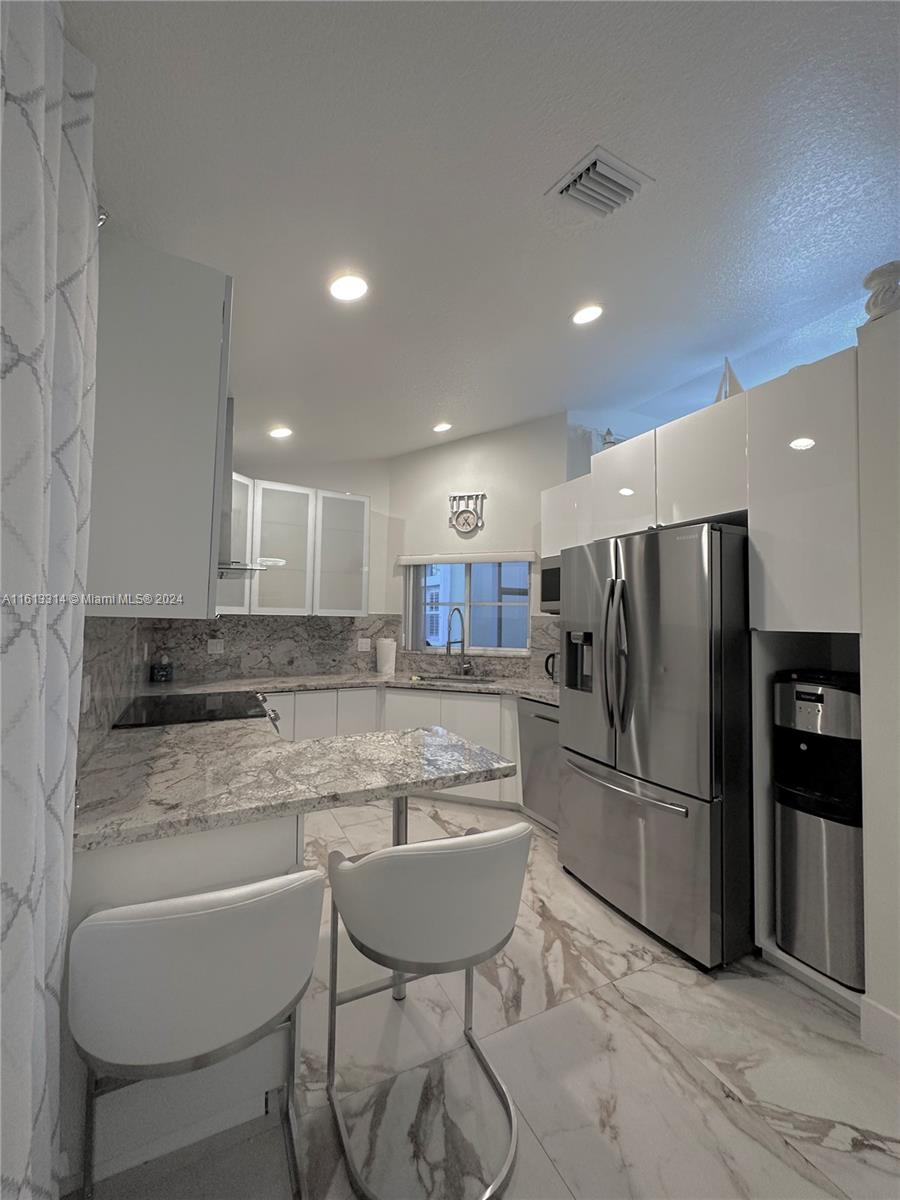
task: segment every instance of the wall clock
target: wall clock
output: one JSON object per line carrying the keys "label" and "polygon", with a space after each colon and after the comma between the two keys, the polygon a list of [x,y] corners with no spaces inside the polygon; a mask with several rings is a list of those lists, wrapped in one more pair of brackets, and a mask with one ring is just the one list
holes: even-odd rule
{"label": "wall clock", "polygon": [[483,505],[487,494],[483,493],[456,493],[449,496],[450,509],[449,524],[451,528],[455,528],[460,534],[472,534],[484,527]]}

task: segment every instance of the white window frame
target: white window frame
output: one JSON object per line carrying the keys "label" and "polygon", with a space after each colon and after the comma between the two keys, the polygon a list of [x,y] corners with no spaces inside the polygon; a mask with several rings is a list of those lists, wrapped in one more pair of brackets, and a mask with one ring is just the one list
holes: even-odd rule
{"label": "white window frame", "polygon": [[[506,556],[498,559],[480,558],[463,561],[452,558],[434,560],[435,565],[463,565],[465,569],[465,599],[458,607],[463,611],[466,656],[511,657],[528,657],[531,653],[531,610],[534,580],[531,561],[524,556],[519,560]],[[526,599],[518,605],[510,604],[509,607],[525,607],[527,615],[525,647],[492,647],[470,646],[469,641],[470,615],[472,607],[497,607],[490,602],[471,602],[471,567],[483,563],[500,563],[505,561],[527,562],[528,570],[528,594]],[[446,653],[446,646],[416,647],[414,634],[415,624],[418,618],[416,572],[429,564],[426,563],[405,564],[405,588],[404,639],[405,649],[411,652],[432,655],[442,655]],[[458,606],[448,604],[443,606],[451,609]],[[459,647],[455,647],[453,652],[458,652]]]}

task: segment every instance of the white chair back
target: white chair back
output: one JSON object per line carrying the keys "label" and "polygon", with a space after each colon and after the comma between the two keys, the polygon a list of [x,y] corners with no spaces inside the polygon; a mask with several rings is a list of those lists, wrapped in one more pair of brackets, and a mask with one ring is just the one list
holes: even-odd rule
{"label": "white chair back", "polygon": [[398,970],[435,973],[453,970],[493,955],[506,942],[515,925],[532,834],[529,823],[520,822],[498,830],[387,848],[370,854],[354,864],[336,852],[329,859],[329,874],[335,902],[349,935],[369,957]]}
{"label": "white chair back", "polygon": [[325,877],[318,871],[307,871],[202,894],[118,907],[93,913],[76,927],[70,942],[68,1008],[70,1029],[77,1044],[93,1063],[113,1074],[164,1074],[181,1066],[184,1070],[242,1040],[249,1044],[257,1033],[289,1009],[310,979],[319,936]]}

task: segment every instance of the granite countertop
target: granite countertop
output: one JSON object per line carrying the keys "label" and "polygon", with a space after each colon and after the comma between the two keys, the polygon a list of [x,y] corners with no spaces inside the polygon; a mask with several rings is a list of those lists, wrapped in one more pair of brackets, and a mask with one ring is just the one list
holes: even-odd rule
{"label": "granite countertop", "polygon": [[548,678],[544,680],[525,677],[492,678],[486,677],[460,677],[458,681],[438,680],[426,676],[400,675],[389,676],[357,673],[294,676],[240,677],[193,683],[178,680],[172,683],[143,684],[140,690],[144,694],[174,694],[237,691],[259,691],[268,693],[375,687],[433,690],[514,696],[559,706],[559,686]]}
{"label": "granite countertop", "polygon": [[438,727],[339,736],[295,742],[279,739],[267,721],[251,719],[114,731],[94,753],[79,778],[79,805],[75,822],[74,845],[75,852],[150,840],[342,805],[356,805],[383,798],[514,776],[515,764]]}

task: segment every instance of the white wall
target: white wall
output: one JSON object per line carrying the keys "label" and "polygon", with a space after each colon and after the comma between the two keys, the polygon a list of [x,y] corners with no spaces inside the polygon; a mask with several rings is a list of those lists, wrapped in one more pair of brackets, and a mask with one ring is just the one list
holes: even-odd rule
{"label": "white wall", "polygon": [[[441,442],[429,448],[392,459],[313,464],[303,462],[287,446],[282,460],[267,454],[235,456],[234,470],[248,476],[366,495],[371,499],[370,583],[369,609],[374,613],[402,611],[402,573],[395,567],[398,554],[534,551],[540,550],[540,492],[566,480],[568,428],[565,412],[550,417],[451,442]],[[485,527],[475,535],[464,536],[449,527],[449,493],[469,490],[486,492]]]}
{"label": "white wall", "polygon": [[900,1060],[900,535],[900,312],[894,312],[860,329],[858,361],[862,620],[861,651],[862,748],[863,754],[863,820],[867,991],[861,1002],[861,1026],[864,1042]]}

